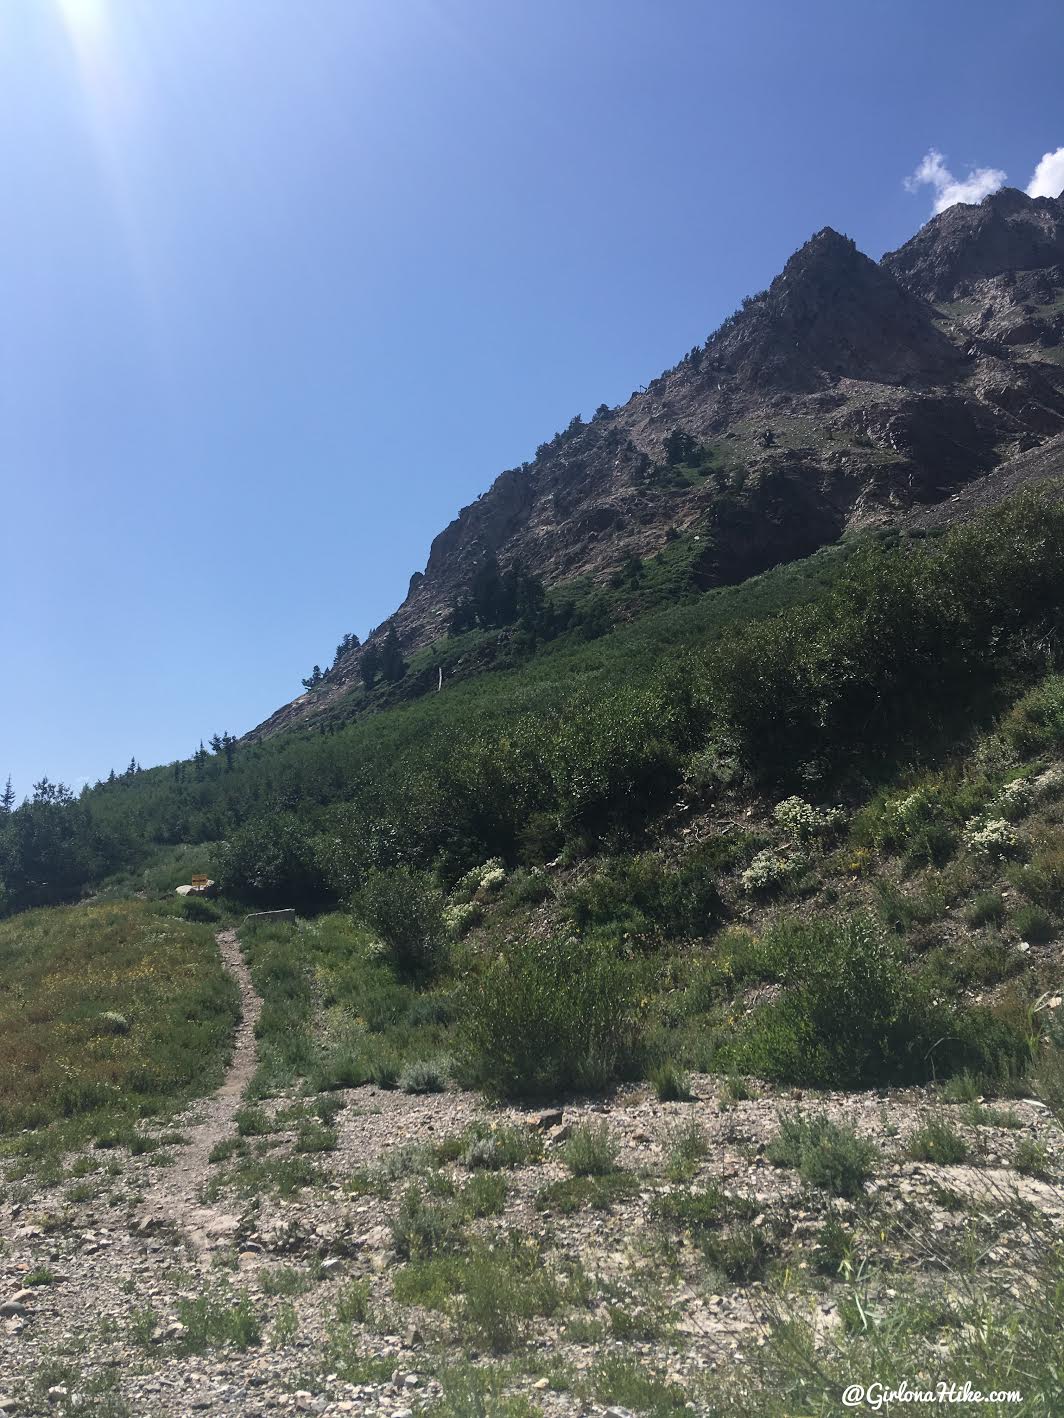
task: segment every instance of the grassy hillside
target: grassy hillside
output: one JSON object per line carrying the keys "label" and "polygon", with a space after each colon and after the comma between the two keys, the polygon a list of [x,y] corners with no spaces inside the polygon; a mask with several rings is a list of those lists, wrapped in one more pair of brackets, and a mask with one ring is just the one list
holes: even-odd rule
{"label": "grassy hillside", "polygon": [[68,803],[44,796],[0,822],[0,855],[10,908],[61,898],[115,869],[148,864],[154,846],[228,840],[213,868],[248,899],[304,903],[346,901],[371,870],[403,863],[439,870],[445,884],[490,855],[535,866],[565,849],[585,854],[606,843],[652,835],[688,784],[736,769],[758,782],[825,790],[859,774],[874,776],[992,712],[1002,695],[1036,678],[1056,652],[1064,577],[1064,513],[1050,503],[1026,495],[933,542],[866,543],[850,551],[827,552],[744,585],[653,613],[587,644],[557,646],[515,670],[489,673],[332,732],[292,733],[259,745],[118,779]]}
{"label": "grassy hillside", "polygon": [[212,928],[180,918],[172,907],[127,901],[29,912],[0,924],[0,1133],[60,1122],[69,1134],[90,1135],[133,1124],[137,1118],[168,1111],[190,1097],[211,1090],[220,1080],[238,1007],[235,987],[222,968]]}

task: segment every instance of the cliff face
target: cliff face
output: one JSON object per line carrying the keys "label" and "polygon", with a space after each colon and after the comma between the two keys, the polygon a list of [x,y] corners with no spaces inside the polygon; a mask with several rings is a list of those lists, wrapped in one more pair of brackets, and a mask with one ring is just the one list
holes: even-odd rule
{"label": "cliff face", "polygon": [[[732,582],[814,550],[852,528],[906,519],[917,509],[950,500],[977,479],[985,502],[996,480],[1007,487],[1010,461],[1064,431],[1064,202],[1005,189],[976,206],[957,206],[934,218],[907,244],[876,263],[828,227],[797,251],[767,291],[751,299],[711,337],[620,407],[601,411],[542,445],[532,463],[505,472],[434,539],[424,573],[414,573],[404,602],[368,644],[393,627],[406,654],[445,636],[452,606],[467,591],[476,566],[493,554],[503,567],[519,563],[553,587],[581,576],[604,582],[628,557],[653,555],[678,533],[705,533],[694,574],[702,587]],[[359,683],[361,647],[342,655],[319,687],[284,707],[252,733],[260,737],[334,711]],[[678,433],[701,450],[703,476],[673,477],[668,463]]]}

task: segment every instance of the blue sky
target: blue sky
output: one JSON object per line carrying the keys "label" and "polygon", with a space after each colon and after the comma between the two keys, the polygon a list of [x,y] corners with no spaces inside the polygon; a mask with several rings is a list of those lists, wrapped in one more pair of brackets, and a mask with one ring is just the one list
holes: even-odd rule
{"label": "blue sky", "polygon": [[[326,665],[345,630],[362,634],[396,607],[436,532],[465,504],[577,413],[621,400],[703,338],[749,293],[765,286],[797,244],[830,223],[875,256],[907,239],[941,199],[980,168],[1026,187],[1041,156],[1064,146],[1064,10],[1056,3],[800,3],[646,0],[1,0],[0,22],[0,462],[3,478],[2,590],[6,632],[0,689],[0,778],[10,771],[20,792],[43,772],[78,784],[137,758],[146,765],[185,755],[214,731],[243,732],[296,693],[314,661]],[[931,149],[930,186],[903,186]]]}

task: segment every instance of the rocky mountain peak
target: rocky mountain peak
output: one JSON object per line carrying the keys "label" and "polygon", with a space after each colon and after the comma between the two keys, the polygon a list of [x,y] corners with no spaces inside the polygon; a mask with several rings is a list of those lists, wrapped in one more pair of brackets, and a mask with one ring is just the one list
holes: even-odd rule
{"label": "rocky mountain peak", "polygon": [[767,291],[750,301],[718,337],[719,352],[727,367],[748,385],[806,393],[844,378],[899,384],[939,378],[956,364],[956,352],[935,326],[931,309],[897,282],[891,273],[859,251],[854,242],[831,228],[821,229],[792,256]]}
{"label": "rocky mountain peak", "polygon": [[1015,188],[1004,188],[975,204],[956,204],[933,218],[903,247],[884,255],[881,265],[910,290],[932,301],[952,301],[970,294],[974,284],[983,278],[1064,264],[1064,198],[1032,198]]}

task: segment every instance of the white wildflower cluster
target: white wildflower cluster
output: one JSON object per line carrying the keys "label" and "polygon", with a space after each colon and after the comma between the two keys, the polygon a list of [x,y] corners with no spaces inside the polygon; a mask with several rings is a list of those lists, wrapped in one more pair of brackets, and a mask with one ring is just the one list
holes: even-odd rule
{"label": "white wildflower cluster", "polygon": [[992,809],[1001,817],[1009,821],[1015,821],[1027,814],[1032,806],[1035,798],[1035,787],[1031,780],[1023,777],[1014,780],[1004,786],[992,804]]}
{"label": "white wildflower cluster", "polygon": [[491,894],[505,881],[506,873],[502,859],[494,858],[467,872],[455,885],[452,894],[457,900],[470,901],[477,895],[484,896]]}
{"label": "white wildflower cluster", "polygon": [[443,922],[448,933],[458,940],[479,920],[481,913],[480,906],[473,901],[452,903],[444,907],[443,914]]}
{"label": "white wildflower cluster", "polygon": [[770,850],[763,850],[754,857],[747,868],[741,873],[740,882],[743,890],[750,894],[766,891],[779,884],[788,876],[790,869],[789,864],[782,858]]}
{"label": "white wildflower cluster", "polygon": [[792,838],[802,841],[829,829],[838,823],[843,815],[840,809],[828,809],[818,808],[798,796],[792,796],[777,804],[773,811],[773,818]]}
{"label": "white wildflower cluster", "polygon": [[970,820],[964,831],[964,842],[968,849],[994,859],[1000,859],[1014,854],[1019,846],[1019,840],[1014,828],[1003,818],[986,819],[977,817]]}
{"label": "white wildflower cluster", "polygon": [[886,815],[896,827],[907,833],[928,820],[933,816],[935,804],[931,794],[925,789],[918,789],[902,798],[893,800],[886,805]]}
{"label": "white wildflower cluster", "polygon": [[1045,799],[1056,799],[1064,794],[1064,766],[1055,763],[1047,769],[1034,780],[1033,786],[1038,797]]}

